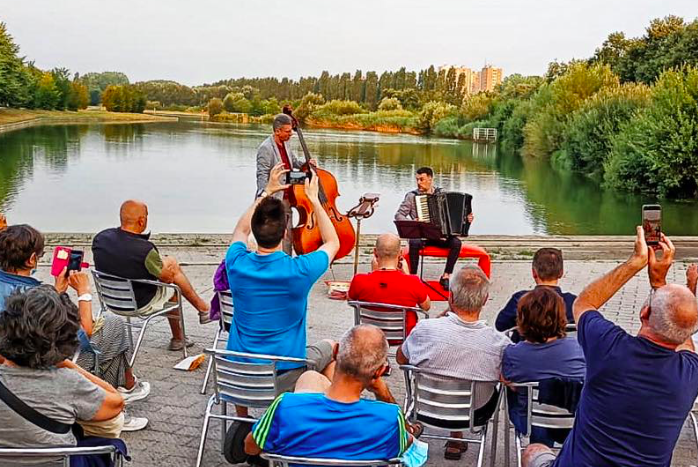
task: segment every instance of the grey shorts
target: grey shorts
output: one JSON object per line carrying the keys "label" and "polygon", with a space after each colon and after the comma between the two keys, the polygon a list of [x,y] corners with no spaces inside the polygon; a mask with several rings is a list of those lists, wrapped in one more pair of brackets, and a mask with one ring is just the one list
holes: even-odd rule
{"label": "grey shorts", "polygon": [[552,452],[547,452],[543,451],[545,452],[541,452],[531,459],[529,463],[529,467],[551,467],[555,461],[556,457]]}
{"label": "grey shorts", "polygon": [[293,392],[298,378],[306,371],[311,370],[321,372],[330,364],[333,358],[333,348],[329,341],[323,340],[306,347],[306,358],[309,363],[305,366],[287,371],[277,377],[279,385],[278,390],[279,394],[286,392]]}

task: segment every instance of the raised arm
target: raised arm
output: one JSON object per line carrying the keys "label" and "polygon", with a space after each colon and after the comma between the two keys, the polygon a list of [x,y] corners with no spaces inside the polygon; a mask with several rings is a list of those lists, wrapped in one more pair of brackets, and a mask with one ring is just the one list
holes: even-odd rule
{"label": "raised arm", "polygon": [[636,237],[634,251],[631,257],[625,262],[600,278],[591,283],[580,293],[573,306],[573,311],[576,323],[578,323],[582,315],[589,310],[597,310],[604,304],[629,280],[638,272],[646,266],[648,261],[648,249],[646,244],[642,227],[638,226],[636,230]]}
{"label": "raised arm", "polygon": [[[263,197],[259,196],[245,212],[239,220],[234,230],[232,242],[241,242],[246,243],[251,230],[251,219],[255,209]],[[272,168],[269,174],[265,188],[258,193],[260,196],[265,191],[269,196],[279,191],[286,189],[290,186],[279,182],[280,177],[288,171],[284,167],[284,163],[279,163]]]}
{"label": "raised arm", "polygon": [[686,272],[687,280],[687,286],[695,296],[697,292],[698,278],[698,265],[694,263],[689,265]]}
{"label": "raised arm", "polygon": [[319,200],[319,182],[317,173],[311,168],[312,174],[311,180],[305,179],[305,186],[306,194],[313,205],[318,225],[323,243],[319,250],[326,252],[329,258],[329,262],[332,262],[339,249],[340,245],[339,238],[333,224],[328,216]]}

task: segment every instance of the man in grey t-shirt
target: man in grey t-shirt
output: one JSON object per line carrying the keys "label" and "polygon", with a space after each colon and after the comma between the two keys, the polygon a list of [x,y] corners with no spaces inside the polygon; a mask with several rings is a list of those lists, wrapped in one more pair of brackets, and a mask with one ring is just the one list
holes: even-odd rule
{"label": "man in grey t-shirt", "polygon": [[[486,382],[494,382],[499,380],[504,349],[511,343],[510,339],[490,326],[480,319],[480,313],[488,298],[489,281],[479,266],[464,266],[454,276],[451,282],[449,299],[450,311],[444,316],[434,319],[420,320],[397,353],[397,363],[402,364],[409,364],[447,378]],[[494,391],[494,384],[481,384],[476,388],[475,399],[475,424],[484,424],[490,418],[496,407],[497,395]],[[448,441],[445,455],[447,459],[457,460],[467,448],[467,443]],[[452,432],[451,437],[461,437],[461,432]]]}

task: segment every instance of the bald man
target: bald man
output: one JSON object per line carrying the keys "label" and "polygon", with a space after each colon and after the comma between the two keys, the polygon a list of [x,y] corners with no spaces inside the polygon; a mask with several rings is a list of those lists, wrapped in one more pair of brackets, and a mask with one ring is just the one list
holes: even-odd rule
{"label": "bald man", "polygon": [[[424,311],[429,310],[431,305],[426,286],[417,276],[410,275],[405,262],[401,256],[401,249],[400,238],[393,234],[387,233],[381,235],[377,238],[373,254],[372,265],[372,272],[367,274],[357,274],[352,280],[348,294],[349,299],[367,302],[373,302],[422,308]],[[406,330],[408,335],[417,322],[416,312],[408,312],[406,319]],[[398,345],[402,343],[390,341],[390,345]]]}
{"label": "bald man", "polygon": [[[675,250],[671,240],[662,234],[660,244],[661,257],[647,247],[642,228],[638,226],[634,252],[631,258],[585,288],[575,301],[573,309],[578,329],[578,338],[587,362],[586,382],[576,413],[574,426],[557,458],[548,448],[538,444],[530,445],[525,454],[523,465],[528,467],[575,466],[586,467],[611,465],[620,467],[651,466],[667,466],[671,464],[672,453],[685,420],[698,395],[698,360],[691,337],[698,328],[698,308],[694,294],[687,286],[666,283],[666,275],[672,264]],[[632,336],[620,327],[603,317],[599,310],[627,282],[647,265],[651,291],[639,314],[641,326],[637,336]],[[693,266],[689,272],[689,286],[695,273]]]}
{"label": "bald man", "polygon": [[[148,224],[148,209],[146,204],[140,201],[128,200],[123,203],[120,209],[120,227],[107,229],[97,234],[93,240],[92,249],[96,269],[101,272],[131,279],[141,279],[156,280],[179,286],[183,295],[199,313],[199,320],[202,325],[210,322],[208,314],[209,306],[197,293],[175,259],[161,256],[157,248],[149,239],[150,234],[144,234]],[[143,284],[133,284],[134,292],[139,310],[144,316],[162,309],[170,301],[175,299],[172,289]],[[168,319],[172,333],[172,338],[169,346],[169,350],[182,350],[184,345],[191,346],[194,342],[185,341],[177,313],[173,312]]]}

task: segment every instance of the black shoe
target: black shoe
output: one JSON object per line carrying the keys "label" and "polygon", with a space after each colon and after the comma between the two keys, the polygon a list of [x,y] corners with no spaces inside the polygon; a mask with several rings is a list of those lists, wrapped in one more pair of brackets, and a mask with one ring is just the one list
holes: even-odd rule
{"label": "black shoe", "polygon": [[252,423],[234,421],[228,429],[226,433],[224,447],[224,456],[227,461],[232,464],[238,464],[246,462],[248,460],[248,456],[244,450],[244,442],[246,437],[252,430]]}
{"label": "black shoe", "polygon": [[449,278],[443,277],[442,277],[439,282],[439,283],[444,290],[448,291],[449,289]]}

